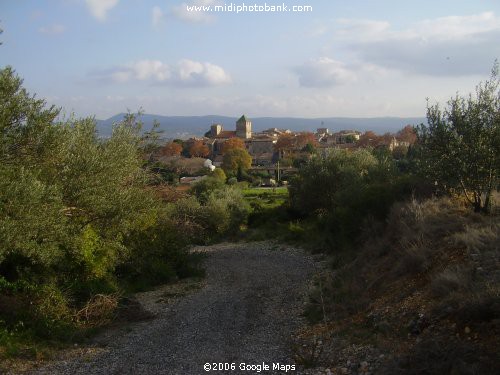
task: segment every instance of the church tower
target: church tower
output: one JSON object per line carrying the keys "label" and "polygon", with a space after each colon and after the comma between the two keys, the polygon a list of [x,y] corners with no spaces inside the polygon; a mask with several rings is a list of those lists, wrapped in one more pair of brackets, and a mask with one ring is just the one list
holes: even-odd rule
{"label": "church tower", "polygon": [[251,125],[251,121],[244,116],[246,115],[243,115],[237,120],[236,125],[236,136],[240,138],[247,139],[251,139],[252,137]]}

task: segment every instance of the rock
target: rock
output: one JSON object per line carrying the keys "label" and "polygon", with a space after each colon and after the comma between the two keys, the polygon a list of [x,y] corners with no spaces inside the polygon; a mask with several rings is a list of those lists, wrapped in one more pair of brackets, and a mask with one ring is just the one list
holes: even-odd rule
{"label": "rock", "polygon": [[464,330],[465,334],[470,334],[471,331],[469,327],[467,325]]}
{"label": "rock", "polygon": [[340,373],[343,374],[348,374],[348,372],[349,372],[347,368],[344,367],[340,369]]}

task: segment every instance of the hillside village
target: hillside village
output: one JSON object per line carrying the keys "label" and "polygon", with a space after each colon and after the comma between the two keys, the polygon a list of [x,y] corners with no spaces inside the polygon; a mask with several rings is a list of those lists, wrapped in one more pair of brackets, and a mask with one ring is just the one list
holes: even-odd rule
{"label": "hillside village", "polygon": [[[252,132],[252,121],[247,116],[243,115],[236,121],[234,130],[228,130],[220,123],[212,124],[203,137],[193,137],[184,141],[176,140],[168,143],[153,156],[154,160],[164,165],[170,165],[188,177],[181,177],[180,182],[190,184],[194,183],[200,179],[195,176],[203,167],[215,168],[223,167],[225,146],[236,141],[243,146],[251,158],[250,172],[263,172],[262,176],[275,181],[294,173],[301,164],[310,159],[313,153],[325,154],[332,149],[343,149],[354,150],[368,147],[387,150],[396,155],[404,156],[415,141],[415,135],[412,127],[408,125],[396,134],[387,133],[382,135],[378,135],[371,131],[362,132],[355,130],[342,130],[332,133],[329,128],[319,127],[315,133],[309,132],[295,132],[288,129],[271,128],[258,132]],[[182,146],[172,149],[171,144],[175,142]],[[207,165],[206,158],[210,161]],[[186,158],[192,159],[187,162]]]}

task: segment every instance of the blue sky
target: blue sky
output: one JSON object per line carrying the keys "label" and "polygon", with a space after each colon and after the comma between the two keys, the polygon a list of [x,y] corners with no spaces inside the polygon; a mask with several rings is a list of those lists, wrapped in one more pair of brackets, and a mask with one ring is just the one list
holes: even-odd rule
{"label": "blue sky", "polygon": [[[312,6],[311,12],[187,12],[187,5],[230,5],[231,1],[206,0],[0,0],[0,27],[5,31],[0,36],[0,66],[12,65],[23,79],[28,91],[79,116],[93,115],[103,119],[120,112],[142,108],[148,113],[167,115],[227,115],[315,117],[334,116],[368,117],[391,116],[425,116],[426,100],[444,102],[457,92],[465,94],[472,91],[478,82],[487,78],[495,58],[500,58],[500,2],[496,0],[422,0],[418,1],[368,0],[290,0],[284,2],[290,9],[293,5]],[[233,5],[281,5],[283,1],[232,1]]]}

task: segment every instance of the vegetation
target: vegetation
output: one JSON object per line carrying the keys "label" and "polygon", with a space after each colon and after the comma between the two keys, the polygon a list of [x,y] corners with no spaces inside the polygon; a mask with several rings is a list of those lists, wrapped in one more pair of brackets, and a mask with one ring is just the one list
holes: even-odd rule
{"label": "vegetation", "polygon": [[[224,186],[224,177],[219,173],[207,179],[218,183],[195,188],[195,196],[176,200],[167,204],[159,200],[150,186],[158,179],[151,171],[147,161],[157,148],[157,137],[154,131],[142,133],[137,117],[131,114],[114,126],[111,138],[98,139],[94,120],[90,118],[59,121],[59,110],[32,96],[22,86],[22,81],[10,67],[0,70],[0,356],[14,354],[40,340],[68,340],[109,321],[120,304],[120,295],[187,276],[200,274],[197,261],[187,250],[189,244],[207,242],[235,228],[246,220],[248,209],[238,189]],[[179,153],[178,143],[171,143],[169,153]]]}
{"label": "vegetation", "polygon": [[252,159],[248,152],[244,149],[238,148],[232,148],[224,153],[222,168],[227,172],[235,174],[236,172],[239,176],[241,181],[241,176],[243,172],[247,170],[251,167]]}
{"label": "vegetation", "polygon": [[177,142],[171,141],[173,142],[169,142],[162,147],[160,151],[161,155],[166,156],[178,156],[181,154],[182,150],[182,145]]}
{"label": "vegetation", "polygon": [[246,188],[242,191],[245,198],[251,208],[251,212],[248,219],[248,228],[240,235],[245,239],[251,241],[257,240],[275,239],[283,241],[287,241],[290,236],[289,226],[290,222],[290,218],[288,206],[288,190],[285,186],[275,188]]}
{"label": "vegetation", "polygon": [[321,234],[317,239],[324,242],[315,244],[338,252],[340,247],[351,246],[357,241],[363,221],[383,220],[387,214],[392,203],[411,194],[411,178],[397,171],[395,160],[391,157],[377,157],[368,150],[360,150],[352,152],[344,150],[334,150],[326,156],[314,158],[300,169],[298,175],[291,181],[290,192],[290,200],[291,208],[299,218],[313,220]]}
{"label": "vegetation", "polygon": [[223,147],[223,153],[225,153],[233,149],[240,149],[244,150],[245,149],[245,145],[243,140],[239,138],[234,138],[231,138],[224,142]]}
{"label": "vegetation", "polygon": [[192,157],[207,157],[209,154],[209,150],[207,146],[201,141],[199,140],[195,140],[191,145],[189,148],[189,155]]}
{"label": "vegetation", "polygon": [[[405,143],[391,150],[382,146],[393,136],[365,133],[357,144],[365,150],[349,151],[337,150],[324,157],[317,155],[301,167],[290,187],[289,231],[296,233],[294,240],[328,254],[331,267],[316,278],[305,315],[315,326],[301,338],[309,337],[307,345],[302,341],[297,347],[297,358],[313,358],[313,363],[331,366],[332,357],[339,364],[338,371],[348,361],[364,361],[366,357],[353,354],[371,352],[372,358],[391,356],[379,362],[379,373],[476,373],[493,374],[499,372],[497,348],[500,344],[496,332],[500,311],[498,304],[499,217],[494,202],[498,195],[498,161],[500,137],[498,74],[496,65],[491,80],[478,86],[476,96],[453,98],[443,112],[438,105],[428,107],[428,123],[414,130],[406,126],[395,137]],[[322,354],[316,351],[318,341],[326,341],[335,337],[334,353]],[[348,358],[338,355],[345,350],[352,352]]]}
{"label": "vegetation", "polygon": [[312,294],[307,314],[312,321],[323,323],[325,319],[335,327],[333,334],[342,336],[341,329],[348,331],[345,342],[354,342],[353,336],[365,336],[357,346],[375,345],[382,353],[399,353],[384,363],[385,373],[427,373],[438,374],[456,371],[462,373],[473,371],[486,374],[496,374],[499,368],[493,348],[498,347],[498,338],[495,333],[496,320],[500,315],[498,303],[499,281],[495,274],[499,268],[493,264],[500,258],[498,249],[499,223],[497,214],[488,216],[474,213],[453,199],[443,197],[420,201],[414,200],[394,205],[389,213],[385,230],[375,237],[369,230],[366,234],[367,239],[359,249],[356,257],[337,263],[336,272],[325,272]]}
{"label": "vegetation", "polygon": [[500,80],[498,69],[498,62],[493,69],[491,79],[478,86],[476,90],[476,96],[461,97],[457,95],[448,102],[448,106],[445,110],[441,110],[438,104],[427,108],[428,126],[423,125],[419,127],[418,135],[421,148],[422,167],[427,175],[443,189],[448,192],[456,191],[470,203],[476,212],[488,212],[491,208],[491,196],[493,191],[499,187],[500,164]]}

